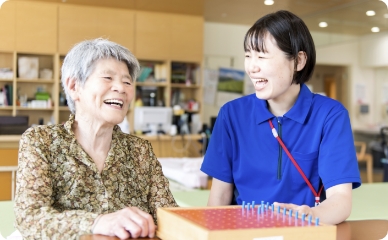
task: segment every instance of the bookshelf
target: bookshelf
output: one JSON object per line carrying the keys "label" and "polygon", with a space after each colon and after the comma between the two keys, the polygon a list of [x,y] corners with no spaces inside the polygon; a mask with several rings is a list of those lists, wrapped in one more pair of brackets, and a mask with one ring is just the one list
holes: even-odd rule
{"label": "bookshelf", "polygon": [[29,125],[38,123],[43,120],[45,124],[52,122],[57,122],[58,118],[55,113],[56,106],[53,104],[56,100],[55,94],[58,90],[56,83],[59,80],[54,77],[57,71],[56,64],[56,54],[42,54],[22,53],[14,51],[15,52],[0,52],[0,69],[7,69],[7,74],[2,75],[8,78],[0,78],[0,88],[3,92],[7,92],[6,96],[1,96],[7,100],[0,101],[0,115],[9,116],[29,116]]}
{"label": "bookshelf", "polygon": [[[60,68],[66,54],[74,44],[86,39],[101,37],[110,39],[130,49],[139,60],[142,65],[153,65],[154,77],[143,81],[135,82],[135,88],[144,89],[152,89],[156,90],[155,102],[170,107],[174,105],[171,101],[172,93],[180,92],[178,103],[185,107],[192,98],[198,102],[198,110],[194,111],[187,108],[186,113],[202,115],[201,101],[202,97],[201,74],[199,74],[202,65],[204,20],[203,16],[153,12],[138,10],[118,9],[102,7],[83,6],[71,4],[25,1],[6,1],[2,6],[0,18],[0,90],[6,85],[12,87],[12,104],[0,106],[0,116],[29,116],[29,125],[38,123],[42,118],[45,125],[49,122],[62,123],[68,119],[70,112],[63,97],[60,79]],[[38,72],[42,69],[49,69],[53,72],[50,78],[32,77],[26,78],[18,76],[19,59],[25,57],[38,58]],[[20,136],[0,135],[0,166],[17,165],[17,155],[4,155],[4,150],[11,149],[17,154],[18,143]],[[195,83],[189,84],[172,81],[171,73],[173,64],[194,65],[194,69],[198,69]],[[23,102],[34,98],[38,88],[48,93],[51,99],[51,105],[44,107],[30,107]],[[161,144],[159,139],[151,140],[153,146],[160,149],[157,154],[166,157],[179,153],[172,152],[170,144],[171,137],[165,136],[168,140],[163,140],[165,145]],[[133,132],[133,115],[136,96],[131,104],[128,114],[128,119],[131,124],[131,128]],[[11,76],[1,73],[7,69],[12,72]],[[199,153],[195,148],[193,154]],[[1,179],[5,174],[0,174]],[[2,189],[1,193],[8,189]]]}
{"label": "bookshelf", "polygon": [[[136,94],[134,102],[131,106],[131,112],[137,106],[164,106],[169,107],[180,106],[184,113],[191,115],[194,114],[199,114],[201,118],[202,95],[201,62],[169,61],[171,60],[153,62],[140,60],[141,70],[139,78],[135,81],[136,90]],[[130,112],[129,119],[134,119]],[[148,76],[143,76],[145,71]],[[133,124],[131,124],[131,129],[133,129]]]}

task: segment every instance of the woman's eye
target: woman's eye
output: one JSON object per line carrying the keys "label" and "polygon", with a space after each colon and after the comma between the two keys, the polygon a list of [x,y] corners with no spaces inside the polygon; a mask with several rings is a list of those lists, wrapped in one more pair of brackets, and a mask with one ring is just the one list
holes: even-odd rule
{"label": "woman's eye", "polygon": [[104,76],[106,77],[102,77],[109,80],[112,80],[112,78],[108,76]]}
{"label": "woman's eye", "polygon": [[128,81],[127,81],[125,82],[124,83],[124,84],[131,85],[132,85],[132,83]]}

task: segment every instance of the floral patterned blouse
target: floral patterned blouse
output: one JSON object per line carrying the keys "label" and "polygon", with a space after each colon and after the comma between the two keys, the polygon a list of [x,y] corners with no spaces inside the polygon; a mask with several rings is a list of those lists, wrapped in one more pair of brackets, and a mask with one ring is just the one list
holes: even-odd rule
{"label": "floral patterned blouse", "polygon": [[173,207],[177,205],[169,189],[168,181],[163,175],[161,166],[153,152],[151,145],[148,141],[122,132],[118,126],[114,127],[111,146],[103,169],[100,174],[94,162],[77,141],[71,127],[74,122],[74,115],[70,115],[70,119],[63,125],[43,125],[30,128],[23,134],[20,143],[19,152],[15,206],[16,226],[25,239],[74,239],[83,234],[91,233],[93,222],[98,215],[114,212],[129,206],[135,206],[142,210],[151,214],[156,224],[156,208],[161,207]]}

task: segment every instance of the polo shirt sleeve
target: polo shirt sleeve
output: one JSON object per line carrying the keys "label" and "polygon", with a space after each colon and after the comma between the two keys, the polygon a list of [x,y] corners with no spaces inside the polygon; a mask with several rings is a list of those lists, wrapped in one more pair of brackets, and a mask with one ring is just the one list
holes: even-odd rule
{"label": "polo shirt sleeve", "polygon": [[215,123],[207,150],[202,164],[201,169],[204,173],[217,179],[229,183],[233,183],[232,162],[233,148],[230,129],[230,123],[227,109],[224,105],[220,110]]}
{"label": "polo shirt sleeve", "polygon": [[338,184],[351,183],[353,188],[360,187],[361,183],[353,136],[348,113],[346,109],[343,108],[338,111],[332,111],[327,117],[324,124],[322,141],[320,147],[319,166],[318,170],[324,186],[327,189]]}

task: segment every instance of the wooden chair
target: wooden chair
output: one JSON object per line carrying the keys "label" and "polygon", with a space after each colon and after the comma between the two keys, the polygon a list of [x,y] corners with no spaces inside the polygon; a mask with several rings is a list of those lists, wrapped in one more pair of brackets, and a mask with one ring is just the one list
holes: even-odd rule
{"label": "wooden chair", "polygon": [[373,159],[371,154],[367,153],[366,152],[366,144],[365,142],[355,141],[354,144],[356,148],[356,153],[358,162],[366,162],[367,178],[368,183],[372,183],[373,181]]}

